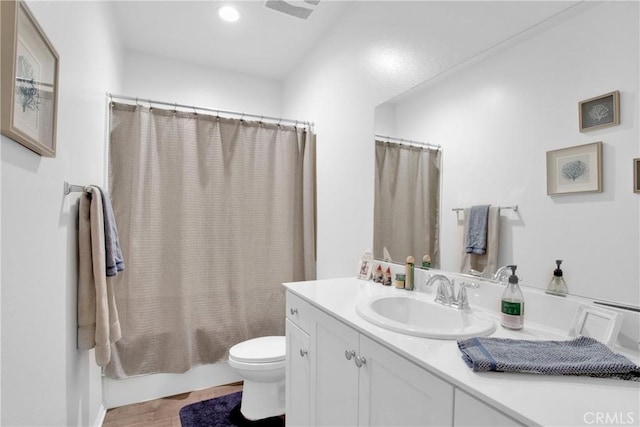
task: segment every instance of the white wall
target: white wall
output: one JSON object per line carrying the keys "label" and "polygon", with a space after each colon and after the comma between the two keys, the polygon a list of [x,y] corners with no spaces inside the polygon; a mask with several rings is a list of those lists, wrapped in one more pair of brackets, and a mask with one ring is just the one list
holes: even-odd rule
{"label": "white wall", "polygon": [[220,69],[215,69],[136,52],[126,52],[125,57],[124,70],[123,91],[120,95],[136,97],[147,99],[224,110],[280,117],[282,110],[282,85],[279,81],[245,75]]}
{"label": "white wall", "polygon": [[[461,227],[452,208],[488,203],[496,205],[519,205],[519,213],[503,211],[500,265],[516,263],[526,285],[545,288],[555,267],[554,259],[564,259],[563,268],[570,292],[591,297],[640,305],[640,272],[638,263],[640,243],[638,196],[632,192],[632,159],[639,155],[639,18],[637,2],[611,2],[593,7],[565,22],[505,51],[430,84],[396,105],[396,132],[402,137],[423,140],[444,146],[441,228],[442,268],[458,272],[462,240]],[[546,195],[546,151],[603,141],[603,192],[598,194],[560,195],[551,197]],[[584,133],[578,131],[577,102],[614,90],[621,92],[621,126]]]}
{"label": "white wall", "polygon": [[79,184],[104,184],[105,92],[119,89],[121,54],[116,33],[109,24],[110,7],[105,2],[29,2],[30,7],[60,56],[57,150],[57,158],[42,158],[6,137],[1,137],[2,275],[2,418],[0,422],[3,426],[92,426],[100,416],[102,399],[100,371],[95,364],[93,353],[76,350],[76,259],[77,195],[63,196],[63,181]]}
{"label": "white wall", "polygon": [[[285,115],[308,117],[315,121],[318,138],[317,151],[318,278],[341,277],[355,274],[357,263],[365,250],[372,247],[374,172],[374,110],[376,106],[502,42],[547,17],[546,12],[554,13],[571,6],[568,2],[547,3],[545,12],[535,6],[537,2],[508,3],[504,2],[357,2],[347,18],[335,25],[323,41],[310,53],[285,82],[284,91]],[[465,25],[454,26],[447,17],[456,14]],[[475,32],[482,32],[483,37],[474,37]],[[431,56],[435,50],[439,53],[437,59]]]}

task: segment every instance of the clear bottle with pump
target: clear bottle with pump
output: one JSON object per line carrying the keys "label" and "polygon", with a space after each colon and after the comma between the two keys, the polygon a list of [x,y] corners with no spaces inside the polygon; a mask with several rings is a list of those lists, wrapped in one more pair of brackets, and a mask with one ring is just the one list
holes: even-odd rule
{"label": "clear bottle with pump", "polygon": [[546,289],[546,293],[559,296],[566,296],[568,293],[568,288],[566,283],[563,277],[563,272],[560,267],[562,260],[556,260],[557,267],[554,271],[553,276]]}
{"label": "clear bottle with pump", "polygon": [[523,328],[524,324],[524,298],[518,283],[519,280],[515,273],[517,266],[515,265],[511,265],[507,267],[512,269],[512,273],[509,278],[509,282],[502,296],[501,303],[501,325],[508,329],[519,330]]}

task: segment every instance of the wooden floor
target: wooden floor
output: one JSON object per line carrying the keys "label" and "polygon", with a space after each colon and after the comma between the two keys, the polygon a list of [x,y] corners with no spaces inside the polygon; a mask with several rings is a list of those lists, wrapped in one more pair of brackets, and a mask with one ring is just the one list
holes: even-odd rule
{"label": "wooden floor", "polygon": [[181,408],[192,403],[217,397],[233,393],[242,390],[242,383],[236,383],[228,385],[215,387],[154,400],[110,409],[107,412],[102,427],[181,427],[179,412]]}

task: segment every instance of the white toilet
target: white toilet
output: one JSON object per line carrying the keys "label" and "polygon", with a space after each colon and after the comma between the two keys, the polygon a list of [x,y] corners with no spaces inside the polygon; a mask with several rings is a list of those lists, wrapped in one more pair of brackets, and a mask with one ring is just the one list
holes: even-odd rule
{"label": "white toilet", "polygon": [[241,375],[244,381],[241,405],[241,413],[247,420],[256,420],[285,414],[285,386],[286,340],[285,336],[268,336],[251,339],[234,345],[229,351],[229,366]]}

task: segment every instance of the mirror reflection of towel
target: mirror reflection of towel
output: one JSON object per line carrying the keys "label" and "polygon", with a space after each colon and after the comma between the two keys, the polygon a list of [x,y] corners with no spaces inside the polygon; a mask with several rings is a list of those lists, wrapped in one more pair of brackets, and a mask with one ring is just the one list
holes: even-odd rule
{"label": "mirror reflection of towel", "polygon": [[491,277],[497,268],[499,245],[500,213],[500,209],[497,205],[489,208],[487,224],[486,249],[485,254],[468,253],[466,249],[467,236],[468,232],[468,221],[471,209],[469,208],[464,209],[465,224],[462,244],[461,273],[470,273],[472,269],[482,273],[482,277]]}
{"label": "mirror reflection of towel", "polygon": [[488,218],[490,205],[480,205],[471,207],[467,222],[468,230],[466,240],[466,253],[470,253],[482,255],[486,253],[487,247],[487,240]]}

